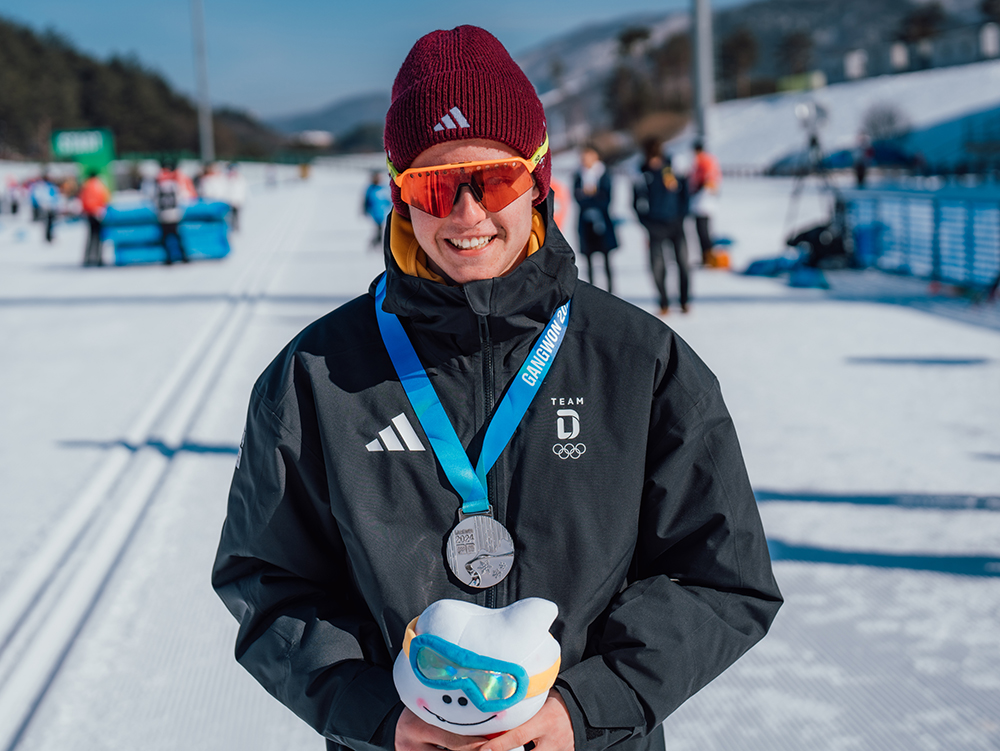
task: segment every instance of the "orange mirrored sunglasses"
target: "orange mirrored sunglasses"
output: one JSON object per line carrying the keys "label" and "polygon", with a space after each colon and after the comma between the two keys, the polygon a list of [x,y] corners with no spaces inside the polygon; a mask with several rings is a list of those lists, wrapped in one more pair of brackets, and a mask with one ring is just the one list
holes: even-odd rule
{"label": "orange mirrored sunglasses", "polygon": [[546,134],[544,142],[528,159],[514,156],[496,160],[449,164],[407,169],[400,174],[388,161],[390,175],[400,190],[402,200],[409,205],[439,218],[445,218],[450,214],[462,185],[469,185],[475,198],[490,212],[499,212],[534,186],[532,173],[548,150],[548,138]]}

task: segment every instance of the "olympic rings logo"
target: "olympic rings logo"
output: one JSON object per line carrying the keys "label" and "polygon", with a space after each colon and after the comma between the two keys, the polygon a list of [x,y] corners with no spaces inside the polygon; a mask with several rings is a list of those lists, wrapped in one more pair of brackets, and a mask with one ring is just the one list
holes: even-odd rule
{"label": "olympic rings logo", "polygon": [[585,453],[587,449],[586,445],[582,443],[574,444],[571,443],[561,444],[556,443],[552,448],[553,453],[563,460],[570,459],[578,459]]}

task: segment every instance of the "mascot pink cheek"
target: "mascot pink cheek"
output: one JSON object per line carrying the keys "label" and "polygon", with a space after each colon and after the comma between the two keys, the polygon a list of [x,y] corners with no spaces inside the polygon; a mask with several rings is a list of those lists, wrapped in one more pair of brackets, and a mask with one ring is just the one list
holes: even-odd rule
{"label": "mascot pink cheek", "polygon": [[415,701],[417,707],[422,710],[427,710],[429,705],[425,699],[421,697],[417,697]]}

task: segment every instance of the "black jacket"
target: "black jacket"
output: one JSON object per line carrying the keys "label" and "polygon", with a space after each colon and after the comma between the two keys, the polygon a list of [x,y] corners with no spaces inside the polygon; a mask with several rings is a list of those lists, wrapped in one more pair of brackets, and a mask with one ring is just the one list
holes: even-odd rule
{"label": "black jacket", "polygon": [[517,554],[511,575],[489,591],[468,590],[447,572],[443,546],[462,500],[449,486],[431,451],[366,450],[397,415],[404,414],[426,447],[430,446],[402,390],[378,332],[371,291],[308,326],[274,359],[254,387],[213,578],[214,587],[240,623],[235,656],[262,685],[332,742],[355,749],[390,748],[400,710],[390,671],[407,622],[438,598],[455,598],[498,607],[528,596],[548,597],[560,606],[553,634],[561,642],[563,668],[556,685],[572,714],[577,750],[663,748],[659,723],[764,635],[781,602],[735,431],[712,373],[659,319],[578,280],[571,250],[550,219],[545,245],[506,277],[451,287],[402,275],[387,251],[387,310],[399,315],[474,465],[486,420],[555,308],[572,295],[568,332],[550,372],[507,449],[487,478],[495,515],[513,534]]}
{"label": "black jacket", "polygon": [[581,253],[587,257],[595,253],[607,253],[617,248],[619,244],[613,220],[610,215],[610,209],[612,185],[612,178],[609,171],[605,171],[598,180],[596,192],[589,195],[583,188],[582,174],[578,171],[574,176],[574,197],[578,205],[578,233]]}
{"label": "black jacket", "polygon": [[677,184],[674,190],[669,189],[664,182],[665,169],[654,169],[648,163],[643,165],[634,186],[633,205],[639,220],[642,224],[675,224],[681,222],[688,213],[689,203],[688,187],[686,178],[674,175]]}

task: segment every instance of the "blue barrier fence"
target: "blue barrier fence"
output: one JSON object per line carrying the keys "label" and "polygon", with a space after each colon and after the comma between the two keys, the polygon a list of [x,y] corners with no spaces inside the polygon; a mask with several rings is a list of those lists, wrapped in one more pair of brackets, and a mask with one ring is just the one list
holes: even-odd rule
{"label": "blue barrier fence", "polygon": [[[113,241],[116,265],[124,265],[164,262],[165,256],[161,230],[155,209],[150,204],[136,204],[129,206],[110,206],[102,224],[102,239]],[[192,260],[202,258],[222,258],[230,252],[226,217],[231,209],[226,203],[198,201],[185,207],[178,229],[187,256]],[[179,249],[171,245],[171,259],[176,260],[180,258]]]}
{"label": "blue barrier fence", "polygon": [[853,238],[855,259],[858,265],[971,288],[988,288],[1000,275],[1000,186],[991,185],[968,188],[954,186],[933,190],[882,188],[843,191],[843,196],[847,206],[847,222]]}

